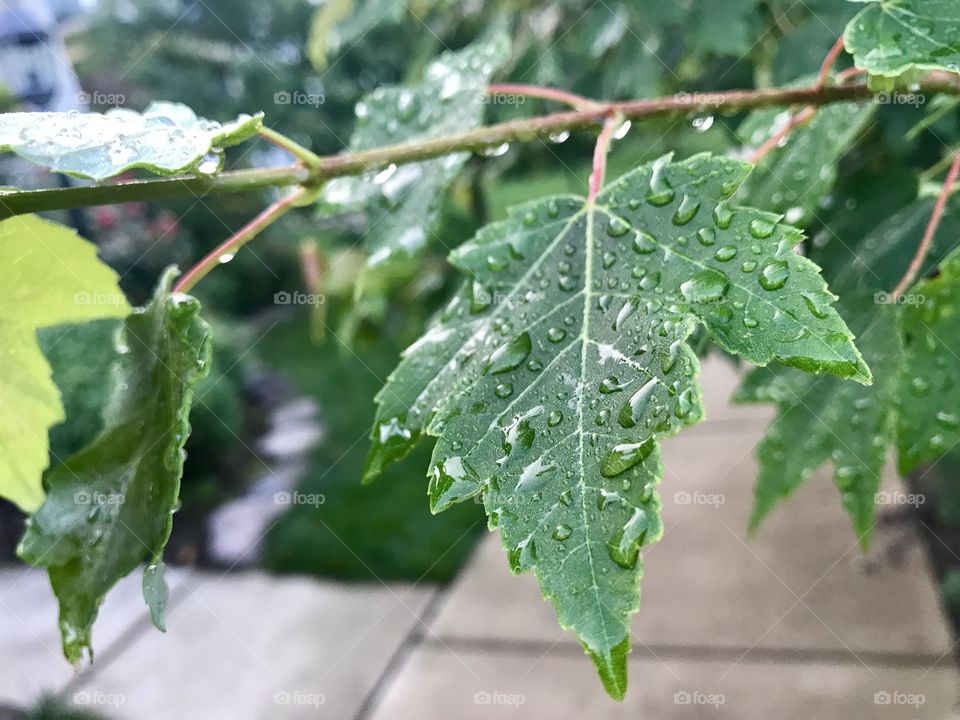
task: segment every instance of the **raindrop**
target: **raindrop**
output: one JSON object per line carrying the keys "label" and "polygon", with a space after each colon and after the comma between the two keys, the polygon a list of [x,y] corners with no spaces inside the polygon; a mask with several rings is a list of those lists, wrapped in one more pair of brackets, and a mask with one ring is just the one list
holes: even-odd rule
{"label": "raindrop", "polygon": [[673,217],[673,223],[676,225],[686,225],[695,217],[700,207],[700,202],[688,195],[684,195],[682,200]]}
{"label": "raindrop", "polygon": [[604,458],[601,464],[601,475],[610,478],[620,475],[636,465],[644,461],[654,451],[654,440],[651,438],[643,442],[635,443],[621,443],[616,445]]}
{"label": "raindrop", "polygon": [[523,332],[508,343],[500,347],[492,353],[483,371],[484,374],[501,374],[515,369],[525,361],[531,352],[532,344],[529,332]]}
{"label": "raindrop", "polygon": [[630,228],[629,224],[621,218],[617,217],[612,217],[607,225],[607,234],[612,237],[620,237],[626,234]]}
{"label": "raindrop", "polygon": [[729,288],[729,279],[720,271],[708,268],[697,273],[690,279],[681,284],[680,289],[683,296],[688,302],[697,303],[715,302],[723,298]]}
{"label": "raindrop", "polygon": [[637,253],[645,255],[653,253],[658,246],[655,238],[651,235],[643,231],[637,231],[633,244],[634,249]]}
{"label": "raindrop", "polygon": [[633,427],[642,419],[651,398],[659,382],[658,378],[654,377],[649,380],[634,393],[623,407],[618,417],[618,422],[625,428],[629,428]]}
{"label": "raindrop", "polygon": [[761,286],[766,290],[771,291],[781,289],[786,283],[789,276],[789,268],[788,263],[784,260],[776,260],[768,263],[764,266],[758,279]]}
{"label": "raindrop", "polygon": [[732,245],[726,245],[717,250],[715,257],[718,261],[725,262],[731,260],[737,255],[737,248]]}

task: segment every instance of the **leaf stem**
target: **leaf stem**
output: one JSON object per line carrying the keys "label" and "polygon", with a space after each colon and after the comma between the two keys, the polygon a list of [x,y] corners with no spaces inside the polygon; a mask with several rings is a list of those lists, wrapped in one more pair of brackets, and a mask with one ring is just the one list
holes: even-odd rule
{"label": "leaf stem", "polygon": [[615,130],[624,122],[622,115],[614,113],[606,119],[596,142],[593,158],[592,170],[588,183],[588,202],[592,202],[599,192],[603,185],[608,154]]}
{"label": "leaf stem", "polygon": [[556,101],[580,110],[594,109],[605,106],[604,104],[576,94],[559,89],[527,84],[503,83],[499,84],[492,84],[487,87],[487,93],[495,95],[516,95]]}
{"label": "leaf stem", "polygon": [[780,145],[796,128],[809,122],[815,116],[817,109],[813,106],[807,106],[799,112],[791,117],[789,121],[769,138],[748,157],[748,162],[755,165],[759,163],[767,154]]}
{"label": "leaf stem", "polygon": [[[618,112],[627,120],[705,113],[725,113],[779,106],[808,105],[818,106],[837,102],[867,100],[875,95],[866,84],[851,84],[751,90],[738,90],[709,93],[679,93],[673,96],[597,104],[595,108],[560,112],[508,121],[449,136],[426,139],[363,151],[320,157],[312,167],[291,166],[267,169],[231,171],[208,177],[162,178],[119,184],[62,189],[0,193],[0,219],[24,213],[161,198],[194,197],[211,193],[243,192],[262,188],[298,185],[316,186],[331,178],[374,171],[392,164],[405,164],[461,152],[478,152],[499,146],[506,142],[530,141],[563,131],[601,127],[612,112]],[[927,75],[918,91],[931,95],[938,93],[960,95],[960,75],[935,71]]]}
{"label": "leaf stem", "polygon": [[205,256],[177,282],[173,289],[174,292],[188,292],[216,266],[231,259],[239,249],[258,235],[266,228],[297,205],[298,201],[308,192],[307,188],[299,187],[272,204],[234,234]]}
{"label": "leaf stem", "polygon": [[837,60],[844,49],[844,36],[842,35],[837,38],[834,44],[828,52],[823,61],[817,78],[816,87],[821,88],[825,86],[829,79],[830,73]]}
{"label": "leaf stem", "polygon": [[895,288],[891,292],[892,299],[896,300],[912,285],[929,251],[943,215],[950,195],[960,173],[960,151],[955,156],[934,207],[929,221],[917,250],[906,272]]}
{"label": "leaf stem", "polygon": [[307,148],[294,141],[290,138],[265,126],[261,126],[258,133],[261,137],[276,146],[287,151],[293,155],[306,166],[312,168],[319,167],[322,163],[322,158]]}
{"label": "leaf stem", "polygon": [[[791,117],[788,123],[773,135],[748,157],[748,163],[757,164],[770,152],[778,146],[797,128],[811,121],[818,110],[818,106],[810,104]],[[831,71],[837,60],[844,49],[844,36],[840,35],[835,42],[823,60],[814,87],[816,89],[822,89],[827,86]]]}

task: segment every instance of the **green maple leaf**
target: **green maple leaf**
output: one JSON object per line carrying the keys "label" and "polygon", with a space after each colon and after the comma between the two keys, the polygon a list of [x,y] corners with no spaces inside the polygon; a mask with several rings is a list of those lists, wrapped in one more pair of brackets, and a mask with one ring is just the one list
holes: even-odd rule
{"label": "green maple leaf", "polygon": [[[378,88],[359,102],[356,109],[357,125],[350,143],[350,151],[360,151],[393,144],[457,134],[479,125],[483,116],[486,86],[492,74],[508,58],[509,44],[504,34],[494,33],[490,38],[479,41],[457,52],[445,52],[429,64],[421,84]],[[371,225],[364,238],[370,254],[369,264],[375,268],[414,257],[426,244],[437,221],[442,193],[458,174],[470,153],[456,153],[445,157],[390,168],[363,178],[340,178],[330,181],[323,191],[321,209],[326,213],[360,207],[368,209]]]}
{"label": "green maple leaf", "polygon": [[[888,449],[893,446],[899,450],[899,468],[903,473],[949,449],[960,439],[954,379],[960,371],[960,344],[956,340],[954,314],[960,311],[955,302],[957,267],[955,255],[945,262],[941,277],[919,283],[905,295],[902,304],[890,303],[888,290],[897,284],[926,227],[934,201],[927,199],[915,202],[877,226],[851,251],[834,240],[825,251],[824,266],[836,269],[830,285],[840,294],[838,309],[848,321],[876,381],[868,388],[827,378],[813,378],[786,368],[761,368],[750,372],[734,398],[740,402],[774,402],[779,412],[756,450],[759,468],[751,526],[755,527],[777,504],[795,491],[815,470],[829,460],[834,464],[834,479],[861,545],[866,548],[874,521],[874,508]],[[947,215],[942,222],[926,268],[935,266],[960,230],[955,217]]]}
{"label": "green maple leaf", "polygon": [[208,154],[239,143],[255,135],[261,126],[262,113],[255,116],[243,115],[232,122],[224,124],[200,118],[189,108],[179,103],[155,102],[142,113],[120,108],[102,114],[69,112],[19,113],[0,114],[0,151],[13,152],[30,161],[55,171],[78,177],[101,181],[134,168],[145,168],[156,174],[169,175],[196,169]]}
{"label": "green maple leaf", "polygon": [[26,511],[34,511],[44,499],[41,475],[49,463],[48,429],[66,419],[60,395],[51,378],[51,369],[41,351],[36,334],[38,328],[99,318],[126,316],[129,307],[112,270],[97,259],[95,247],[67,228],[33,216],[9,218],[0,224],[0,261],[5,269],[7,286],[0,300],[0,346],[4,355],[3,368],[0,378],[0,496],[15,502]]}
{"label": "green maple leaf", "polygon": [[199,316],[199,303],[190,296],[169,293],[174,271],[166,271],[150,304],[126,319],[112,398],[104,412],[104,429],[95,440],[47,474],[48,498],[30,519],[17,553],[27,562],[48,569],[52,585],[60,603],[60,625],[65,656],[74,663],[90,645],[90,633],[102,599],[113,585],[147,558],[150,563],[144,577],[144,592],[156,624],[162,628],[162,609],[167,598],[160,559],[172,527],[172,516],[177,504],[193,385],[207,372],[210,351],[208,326]]}
{"label": "green maple leaf", "polygon": [[[752,206],[784,214],[787,222],[798,227],[805,227],[816,217],[821,199],[832,189],[837,177],[837,164],[873,119],[875,108],[874,104],[838,103],[820,109],[809,123],[792,131],[783,145],[769,152],[747,179],[737,196],[737,200]],[[793,116],[786,110],[758,110],[751,114],[738,129],[737,136],[748,146],[759,147],[779,130]]]}
{"label": "green maple leaf", "polygon": [[869,4],[846,25],[845,44],[847,51],[853,55],[857,67],[866,70],[872,75],[895,78],[907,71],[948,70],[954,72],[960,71],[960,5],[952,0],[857,0]]}
{"label": "green maple leaf", "polygon": [[515,209],[507,220],[488,226],[452,254],[452,262],[469,276],[467,284],[422,339],[410,348],[377,397],[379,407],[365,479],[372,479],[385,465],[406,453],[424,431],[438,437],[430,470],[429,499],[434,512],[481,493],[492,526],[498,526],[514,572],[533,568],[563,627],[574,629],[592,658],[610,695],[624,697],[630,616],[639,605],[640,548],[661,537],[660,503],[655,487],[662,475],[658,441],[703,417],[697,358],[687,342],[700,324],[721,347],[761,366],[773,361],[869,383],[870,376],[816,266],[792,251],[802,237],[799,231],[778,223],[778,216],[727,203],[748,172],[748,165],[731,159],[700,155],[676,164],[665,158],[620,177],[592,202],[573,196],[546,198]]}

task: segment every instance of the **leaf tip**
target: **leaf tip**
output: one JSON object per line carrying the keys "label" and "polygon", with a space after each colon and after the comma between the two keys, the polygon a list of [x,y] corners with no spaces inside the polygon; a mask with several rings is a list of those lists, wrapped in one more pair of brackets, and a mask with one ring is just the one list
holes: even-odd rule
{"label": "leaf tip", "polygon": [[600,677],[604,688],[610,697],[619,702],[623,701],[625,697],[628,683],[627,672],[627,657],[631,650],[629,635],[619,643],[606,651],[596,651],[585,645],[584,646],[586,652],[591,659]]}

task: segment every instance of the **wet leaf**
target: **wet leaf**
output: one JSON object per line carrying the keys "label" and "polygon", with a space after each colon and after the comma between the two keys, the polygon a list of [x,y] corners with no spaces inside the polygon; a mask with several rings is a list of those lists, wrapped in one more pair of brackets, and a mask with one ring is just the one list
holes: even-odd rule
{"label": "wet leaf", "polygon": [[[834,268],[830,285],[840,296],[837,307],[857,336],[857,344],[874,373],[874,384],[868,388],[826,377],[812,377],[784,368],[761,368],[750,372],[734,398],[740,402],[774,402],[779,412],[756,451],[760,466],[751,526],[755,527],[782,500],[794,492],[818,467],[831,460],[834,466],[834,480],[861,544],[866,548],[874,521],[874,507],[888,450],[894,446],[899,450],[899,463],[902,473],[948,449],[956,439],[950,428],[954,404],[952,382],[960,373],[960,349],[950,328],[960,307],[953,305],[956,260],[949,260],[943,278],[921,282],[893,304],[888,291],[898,283],[927,225],[933,200],[919,200],[881,223],[853,248],[828,246],[824,266]],[[956,219],[948,215],[940,227],[927,267],[935,266],[960,230]],[[840,237],[831,246],[846,245]]]}
{"label": "wet leaf", "polygon": [[199,315],[199,303],[190,296],[169,293],[174,271],[167,271],[150,303],[126,319],[121,349],[122,359],[115,375],[113,396],[104,413],[105,428],[92,443],[50,471],[44,479],[49,492],[46,501],[29,521],[17,553],[27,562],[47,569],[60,606],[60,624],[64,653],[70,662],[80,661],[84,648],[90,649],[92,627],[105,594],[146,559],[149,563],[144,580],[144,593],[155,623],[161,627],[166,594],[160,564],[163,548],[169,537],[178,499],[193,386],[206,372],[209,365],[209,329]]}
{"label": "wet leaf", "polygon": [[[787,222],[798,227],[807,227],[819,212],[819,204],[836,182],[838,162],[871,123],[875,108],[873,104],[838,103],[820,109],[808,124],[793,129],[783,145],[769,152],[747,179],[737,197],[739,201],[752,206],[783,214]],[[758,148],[791,120],[790,111],[760,110],[751,114],[738,129],[738,136],[745,145]]]}
{"label": "wet leaf", "polygon": [[214,172],[219,169],[220,159],[216,154],[223,148],[237,144],[257,134],[263,115],[242,115],[234,121],[224,124],[197,117],[190,108],[178,103],[155,102],[142,113],[126,109],[113,109],[103,114],[70,112],[20,113],[0,114],[0,151],[9,151],[50,170],[78,177],[101,181],[134,168],[144,168],[156,174],[169,175],[195,170]]}
{"label": "wet leaf", "polygon": [[662,475],[658,441],[702,419],[697,359],[688,341],[701,324],[723,348],[761,366],[773,361],[868,382],[870,377],[816,267],[792,251],[802,235],[770,214],[728,204],[749,170],[745,163],[701,154],[678,164],[667,157],[629,173],[602,190],[594,204],[573,196],[547,198],[514,209],[507,220],[490,225],[452,254],[451,261],[469,277],[466,284],[421,340],[408,349],[381,393],[366,479],[408,451],[424,431],[438,437],[430,470],[429,497],[434,512],[481,494],[492,526],[499,527],[514,572],[534,570],[563,627],[574,630],[592,657],[611,696],[624,696],[629,639],[628,618],[639,606],[640,548],[661,537],[660,501],[655,489]]}
{"label": "wet leaf", "polygon": [[847,26],[845,33],[845,47],[854,57],[856,65],[873,75],[895,77],[911,70],[937,70],[960,71],[960,5],[953,0],[866,0],[867,5]]}
{"label": "wet leaf", "polygon": [[[479,41],[458,52],[446,52],[430,63],[420,84],[378,88],[356,106],[357,124],[349,149],[354,151],[460,133],[481,124],[485,99],[485,88],[492,74],[507,58],[509,44],[503,35],[497,34],[488,39]],[[412,258],[428,243],[437,219],[442,193],[460,171],[469,153],[456,153],[440,158],[388,168],[361,178],[339,178],[328,183],[322,195],[321,211],[328,213],[360,208],[366,211],[371,225],[364,238],[369,252],[369,265],[373,267]]]}

